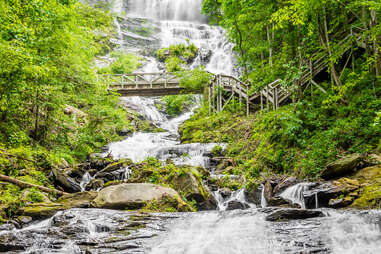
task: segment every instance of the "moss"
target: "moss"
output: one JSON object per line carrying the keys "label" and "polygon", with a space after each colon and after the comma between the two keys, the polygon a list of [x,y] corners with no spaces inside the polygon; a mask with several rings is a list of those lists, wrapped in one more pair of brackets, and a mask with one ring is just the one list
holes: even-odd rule
{"label": "moss", "polygon": [[361,209],[381,208],[381,185],[377,184],[373,184],[375,185],[366,186],[360,190],[360,197],[354,201],[351,207]]}
{"label": "moss", "polygon": [[166,196],[158,200],[153,200],[149,202],[146,203],[140,211],[147,212],[187,212],[196,211],[191,206],[184,201],[178,196],[174,198],[167,196]]}
{"label": "moss", "polygon": [[26,216],[30,216],[35,219],[41,219],[49,217],[55,214],[57,211],[65,209],[65,208],[62,204],[54,203],[37,203],[32,206],[24,207],[22,207],[18,209],[17,213]]}
{"label": "moss", "polygon": [[112,185],[116,185],[124,182],[120,180],[112,180],[114,181],[109,181],[104,184],[104,188]]}

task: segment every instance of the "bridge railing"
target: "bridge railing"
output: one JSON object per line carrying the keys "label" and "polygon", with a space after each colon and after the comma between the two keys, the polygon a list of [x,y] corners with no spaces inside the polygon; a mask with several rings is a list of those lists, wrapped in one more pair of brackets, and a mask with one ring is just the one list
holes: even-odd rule
{"label": "bridge railing", "polygon": [[111,90],[117,90],[140,89],[167,88],[171,88],[178,87],[180,82],[179,78],[177,77],[175,73],[167,72],[163,72],[159,73],[142,73],[120,74],[98,74],[98,82],[101,82],[102,84],[106,84],[107,88]]}

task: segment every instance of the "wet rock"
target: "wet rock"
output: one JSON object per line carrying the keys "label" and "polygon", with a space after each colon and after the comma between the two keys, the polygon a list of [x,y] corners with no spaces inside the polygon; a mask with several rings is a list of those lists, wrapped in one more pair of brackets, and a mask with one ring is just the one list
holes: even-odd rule
{"label": "wet rock", "polygon": [[16,226],[13,224],[8,222],[8,223],[0,225],[0,231],[8,231],[16,229]]}
{"label": "wet rock", "polygon": [[363,155],[359,154],[355,153],[357,154],[352,154],[348,156],[333,162],[327,165],[325,169],[322,172],[321,177],[326,180],[327,180],[343,176],[345,176],[354,172],[360,168],[364,164],[365,158]]}
{"label": "wet rock", "polygon": [[133,131],[130,129],[128,129],[124,128],[124,129],[117,131],[117,134],[122,137],[128,136],[128,135],[132,134]]}
{"label": "wet rock", "polygon": [[265,219],[268,221],[281,221],[299,219],[304,219],[318,217],[322,217],[325,215],[320,211],[314,210],[294,209],[280,209],[282,210],[277,210],[267,215]]}
{"label": "wet rock", "polygon": [[343,208],[348,206],[353,203],[353,199],[349,197],[345,197],[347,198],[343,198],[333,199],[329,200],[328,206],[332,208]]}
{"label": "wet rock", "polygon": [[28,216],[18,216],[17,218],[17,222],[18,221],[20,225],[24,225],[29,223],[33,220],[32,217]]}
{"label": "wet rock", "polygon": [[213,195],[209,195],[209,197],[204,201],[197,204],[197,210],[201,211],[210,210],[216,210],[217,206],[217,201]]}
{"label": "wet rock", "polygon": [[271,181],[266,181],[264,187],[264,196],[268,203],[270,201],[273,196],[273,188],[270,182]]}
{"label": "wet rock", "polygon": [[93,206],[99,208],[124,209],[138,209],[144,206],[148,202],[155,200],[159,201],[165,197],[169,197],[177,199],[178,195],[175,190],[157,185],[146,183],[125,183],[127,184],[122,184],[110,186],[103,189],[99,192],[97,197],[93,201]]}
{"label": "wet rock", "polygon": [[242,210],[247,209],[250,207],[245,203],[243,203],[237,200],[232,200],[227,203],[227,207],[226,210],[235,210],[240,209]]}
{"label": "wet rock", "polygon": [[289,203],[288,201],[283,199],[284,198],[278,197],[272,197],[268,200],[267,201],[267,205],[270,206],[283,206],[287,205],[287,207],[294,207],[294,205]]}
{"label": "wet rock", "polygon": [[287,189],[287,188],[296,184],[300,182],[299,181],[296,177],[287,177],[287,178],[278,184],[276,186],[273,190],[274,195],[280,194],[282,192]]}
{"label": "wet rock", "polygon": [[70,174],[72,169],[68,168],[64,169],[55,168],[53,167],[52,171],[54,175],[56,181],[63,187],[65,191],[70,192],[76,192],[81,191],[81,189],[79,183],[73,178],[68,175]]}
{"label": "wet rock", "polygon": [[254,187],[253,189],[252,187],[250,191],[246,191],[246,195],[248,202],[253,203],[258,206],[261,204],[262,190],[262,188],[258,187]]}
{"label": "wet rock", "polygon": [[[95,156],[96,157],[91,157],[91,159],[89,161],[89,167],[92,169],[96,169],[96,171],[100,171],[105,168],[112,163],[112,160],[106,158],[102,158]],[[106,148],[104,152],[107,152],[108,148]]]}
{"label": "wet rock", "polygon": [[0,237],[0,252],[14,253],[17,251],[21,251],[26,249],[25,243],[20,239],[17,239],[15,235],[10,232],[6,232],[8,233],[1,234]]}
{"label": "wet rock", "polygon": [[[335,199],[340,196],[347,195],[361,187],[358,181],[354,179],[345,178],[341,178],[331,182],[326,182],[321,184],[317,184],[312,188],[308,191],[304,192],[304,196],[306,208],[311,209],[316,208],[316,204],[319,207],[332,207],[329,203],[331,199]],[[341,203],[342,205],[346,203]]]}
{"label": "wet rock", "polygon": [[97,179],[95,178],[90,181],[88,185],[86,185],[86,189],[87,191],[92,190],[97,190],[103,187],[104,185],[105,184],[103,179]]}
{"label": "wet rock", "polygon": [[189,200],[193,199],[197,202],[201,202],[205,200],[202,183],[198,181],[198,180],[195,175],[191,172],[187,172],[175,177],[171,181],[173,185],[174,189],[181,193],[184,193],[185,197]]}

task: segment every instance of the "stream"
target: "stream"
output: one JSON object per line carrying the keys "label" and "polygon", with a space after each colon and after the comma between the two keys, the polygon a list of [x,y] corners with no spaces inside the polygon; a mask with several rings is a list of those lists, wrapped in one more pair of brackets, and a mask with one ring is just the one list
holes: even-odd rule
{"label": "stream", "polygon": [[[266,216],[276,208],[268,207],[262,191],[261,204],[256,205],[248,201],[244,190],[239,190],[226,196],[218,190],[213,193],[217,202],[217,210],[191,213],[141,213],[92,208],[84,209],[77,208],[59,212],[49,219],[32,223],[20,229],[0,227],[0,252],[13,253],[103,253],[199,254],[288,253],[381,253],[381,210],[364,211],[317,208],[325,216],[309,219],[271,222],[266,220]],[[155,50],[177,43],[191,42],[201,49],[191,67],[204,65],[207,71],[232,75],[236,73],[233,45],[226,40],[223,28],[207,25],[208,19],[200,13],[203,0],[114,0],[113,9],[119,16],[114,20],[119,34],[117,42],[121,50],[137,53],[147,61],[140,71],[160,71],[164,67],[152,57]],[[204,167],[213,171],[210,167],[210,159],[207,155],[216,144],[180,144],[178,131],[179,125],[189,118],[200,102],[201,98],[195,95],[193,109],[171,120],[154,106],[156,98],[130,97],[121,99],[122,103],[165,131],[158,133],[150,133],[138,132],[122,141],[109,144],[108,149],[102,156],[111,155],[114,159],[129,158],[138,163],[151,155],[163,161],[170,159],[177,165],[185,164]],[[305,206],[303,193],[308,185],[303,183],[286,189],[280,196],[302,207]],[[245,209],[229,210],[228,206],[231,201],[239,202]],[[85,174],[80,185],[82,191],[92,178],[89,174]],[[136,32],[138,27],[144,27],[150,32],[144,35]],[[121,174],[121,179],[128,179],[129,172],[127,167]],[[24,247],[10,249],[6,243]]]}

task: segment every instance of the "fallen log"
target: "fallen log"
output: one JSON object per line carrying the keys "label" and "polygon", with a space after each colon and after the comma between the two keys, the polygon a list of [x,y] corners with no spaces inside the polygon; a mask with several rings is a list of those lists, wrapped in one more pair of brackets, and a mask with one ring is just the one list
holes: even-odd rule
{"label": "fallen log", "polygon": [[0,180],[3,181],[7,182],[12,183],[23,188],[29,188],[33,187],[37,188],[42,191],[45,192],[52,194],[56,194],[61,196],[67,194],[69,194],[68,193],[54,189],[49,188],[42,186],[29,183],[22,181],[19,180],[2,174],[0,174]]}

